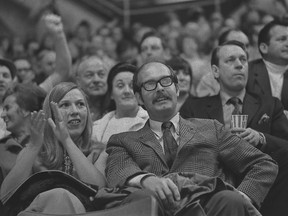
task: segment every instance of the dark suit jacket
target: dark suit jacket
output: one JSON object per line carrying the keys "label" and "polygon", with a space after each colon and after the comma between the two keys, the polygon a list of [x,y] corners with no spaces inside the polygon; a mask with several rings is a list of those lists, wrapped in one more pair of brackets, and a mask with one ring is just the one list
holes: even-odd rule
{"label": "dark suit jacket", "polygon": [[[266,67],[265,64],[262,59],[259,59],[249,62],[249,67],[248,82],[246,86],[247,91],[253,93],[261,94],[263,95],[272,96],[271,86],[270,84],[268,72]],[[283,105],[285,110],[288,110],[288,73],[287,71],[284,75],[283,89],[282,90],[281,97],[281,101]]]}
{"label": "dark suit jacket", "polygon": [[[242,113],[248,115],[248,119],[247,126],[264,134],[266,138],[267,144],[263,150],[264,152],[269,154],[274,159],[279,163],[286,162],[287,160],[287,156],[283,157],[280,155],[288,154],[288,121],[283,111],[283,107],[279,99],[272,97],[264,96],[266,97],[257,97],[247,93],[244,98]],[[200,98],[188,98],[182,107],[180,111],[180,115],[184,118],[189,118],[193,117],[198,118],[215,119],[224,124],[223,116],[223,112],[220,95],[215,96]],[[266,114],[270,118],[265,121],[259,120]]]}
{"label": "dark suit jacket", "polygon": [[195,173],[211,177],[219,177],[225,180],[229,179],[229,175],[234,173],[244,178],[238,187],[238,189],[248,195],[258,206],[263,200],[276,177],[277,167],[274,162],[268,155],[264,154],[236,135],[234,135],[224,129],[222,124],[215,120],[201,119],[190,119],[190,121],[180,118],[180,142],[175,160],[170,170],[166,164],[164,154],[160,144],[150,128],[148,122],[141,130],[121,133],[112,136],[108,142],[106,151],[109,155],[107,160],[106,175],[109,187],[121,186],[125,185],[128,180],[137,175],[145,173],[153,173],[159,176],[164,176],[170,173],[179,172],[186,172]]}

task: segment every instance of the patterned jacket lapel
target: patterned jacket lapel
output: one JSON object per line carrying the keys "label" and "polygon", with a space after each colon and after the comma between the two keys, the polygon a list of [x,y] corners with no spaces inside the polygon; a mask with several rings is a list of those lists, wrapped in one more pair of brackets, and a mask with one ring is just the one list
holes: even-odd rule
{"label": "patterned jacket lapel", "polygon": [[155,136],[152,130],[150,129],[149,124],[149,119],[145,124],[143,128],[139,130],[140,135],[139,138],[140,142],[145,145],[148,146],[154,150],[155,152],[163,162],[164,163],[167,165],[166,163],[165,156],[162,149],[161,145]]}
{"label": "patterned jacket lapel", "polygon": [[187,142],[189,142],[194,136],[196,131],[195,130],[192,126],[190,121],[184,119],[180,117],[179,128],[180,144],[179,142],[178,152],[176,153],[180,153],[179,152]]}

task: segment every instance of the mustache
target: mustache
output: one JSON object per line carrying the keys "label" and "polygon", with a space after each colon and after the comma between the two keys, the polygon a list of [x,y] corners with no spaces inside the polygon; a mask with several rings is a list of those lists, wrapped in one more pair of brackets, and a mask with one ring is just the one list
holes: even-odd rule
{"label": "mustache", "polygon": [[157,92],[156,95],[152,101],[153,104],[157,102],[160,98],[162,98],[166,99],[171,100],[171,97],[165,93],[163,92]]}
{"label": "mustache", "polygon": [[106,84],[104,82],[98,81],[94,81],[96,82],[93,82],[91,86],[98,88],[101,87],[99,88],[105,87]]}

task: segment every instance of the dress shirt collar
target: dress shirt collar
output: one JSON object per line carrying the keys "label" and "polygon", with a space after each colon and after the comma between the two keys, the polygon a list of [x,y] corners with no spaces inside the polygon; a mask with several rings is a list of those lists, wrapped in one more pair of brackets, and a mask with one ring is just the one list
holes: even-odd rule
{"label": "dress shirt collar", "polygon": [[[163,132],[162,131],[161,127],[163,122],[155,121],[151,119],[149,119],[149,122],[151,130],[159,137],[162,137]],[[179,124],[180,116],[178,112],[172,119],[169,120],[172,122],[172,123],[174,127],[171,127],[174,129],[170,129],[174,132],[176,132],[176,134],[179,134]]]}
{"label": "dress shirt collar", "polygon": [[246,91],[244,88],[243,91],[237,95],[232,96],[225,92],[221,90],[220,91],[220,96],[222,104],[222,106],[226,105],[228,101],[231,97],[238,97],[240,100],[242,105],[243,103],[243,102]]}

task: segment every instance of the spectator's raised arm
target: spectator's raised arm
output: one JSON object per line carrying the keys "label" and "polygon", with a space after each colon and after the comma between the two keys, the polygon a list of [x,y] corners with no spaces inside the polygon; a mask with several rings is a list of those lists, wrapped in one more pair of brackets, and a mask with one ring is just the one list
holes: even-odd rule
{"label": "spectator's raised arm", "polygon": [[43,17],[44,24],[45,24],[48,31],[53,35],[55,43],[55,51],[56,55],[55,66],[55,70],[44,82],[40,84],[40,88],[41,87],[47,92],[54,86],[60,82],[65,81],[69,78],[72,67],[72,60],[70,52],[68,46],[65,33],[63,28],[63,24],[61,20],[61,17],[53,14],[48,14]]}

